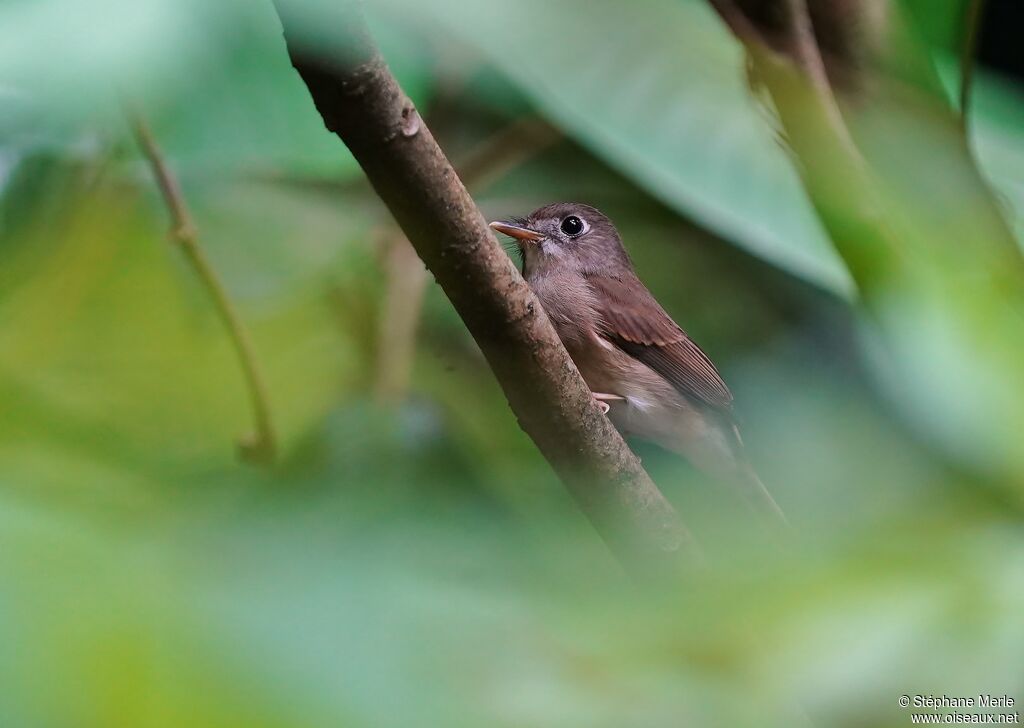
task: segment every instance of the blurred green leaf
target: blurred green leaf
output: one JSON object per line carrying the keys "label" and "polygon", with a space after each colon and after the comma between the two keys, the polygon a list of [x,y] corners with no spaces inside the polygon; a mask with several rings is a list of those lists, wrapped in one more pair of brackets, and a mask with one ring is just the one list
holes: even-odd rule
{"label": "blurred green leaf", "polygon": [[[197,469],[234,462],[234,441],[252,425],[246,395],[230,343],[203,290],[164,233],[164,224],[148,219],[137,195],[102,183],[63,200],[69,207],[57,218],[40,217],[5,246],[7,261],[0,276],[0,320],[11,329],[0,345],[0,406],[9,414],[0,425],[7,472],[18,488],[38,489],[43,482],[55,495],[76,500],[111,491],[111,476],[120,472],[124,498],[145,499],[153,494],[145,482],[184,464]],[[264,291],[259,308],[248,303],[240,307],[266,372],[274,414],[286,445],[293,445],[331,406],[332,394],[350,385],[357,368],[354,349],[343,347],[330,304],[328,278]],[[336,258],[359,258],[358,245],[337,245]],[[251,237],[250,244],[287,246],[287,238]],[[48,442],[49,456],[32,443]]]}
{"label": "blurred green leaf", "polygon": [[[703,543],[711,566],[660,589],[631,585],[516,423],[489,369],[437,285],[428,284],[408,400],[390,409],[371,402],[385,278],[376,247],[388,218],[337,141],[327,135],[283,51],[270,4],[100,0],[9,0],[0,9],[0,642],[0,725],[90,728],[391,726],[605,728],[628,726],[901,726],[910,720],[895,702],[900,694],[1015,694],[1024,642],[1024,555],[1017,482],[991,466],[1017,447],[1020,401],[1005,374],[963,341],[1019,346],[1016,299],[981,277],[971,301],[954,285],[937,285],[929,297],[970,313],[967,339],[898,295],[885,300],[895,343],[872,369],[873,343],[845,304],[747,257],[678,219],[681,211],[775,264],[839,292],[846,282],[757,106],[747,100],[738,51],[701,3],[412,3],[384,0],[373,23],[388,60],[421,103],[442,83],[454,122],[439,126],[447,149],[468,149],[531,102],[584,144],[562,143],[487,189],[479,199],[488,211],[518,213],[540,197],[585,195],[618,221],[643,279],[716,360],[734,391],[751,458],[790,516],[795,532],[784,548],[768,541],[732,495],[666,452],[643,448],[644,463]],[[124,131],[114,86],[140,91],[196,216],[202,241],[253,334],[284,440],[284,462],[269,471],[238,463],[232,443],[251,423],[236,359],[204,292],[165,235],[166,216],[147,169],[132,148],[109,144]],[[1020,209],[1021,121],[1019,91],[979,76],[975,150],[1005,203]],[[904,122],[880,141],[904,145],[906,181],[924,197],[937,184],[950,200],[955,183],[916,125]],[[932,222],[969,261],[980,245],[969,206],[964,214],[938,209]],[[985,420],[977,395],[997,399],[1014,416]]]}
{"label": "blurred green leaf", "polygon": [[900,4],[908,10],[919,33],[930,45],[943,51],[952,53],[958,56],[964,39],[964,21],[968,4],[975,0],[946,0],[938,4],[932,0],[900,0]]}
{"label": "blurred green leaf", "polygon": [[[296,72],[292,69],[272,4],[230,0],[208,3],[197,0],[44,0],[0,4],[0,127],[0,154],[8,148],[26,153],[42,148],[65,149],[84,144],[94,147],[127,135],[121,114],[124,101],[140,107],[150,118],[167,155],[194,174],[238,172],[286,173],[336,178],[359,175],[359,168],[343,146],[325,128]],[[426,41],[390,19],[374,17],[373,28],[396,73],[413,98],[422,105],[432,96],[432,52]]]}
{"label": "blurred green leaf", "polygon": [[486,2],[434,2],[430,6],[398,0],[379,0],[383,5],[422,16],[424,21],[438,24],[445,33],[474,48],[498,67],[546,114],[590,148],[669,205],[758,256],[835,292],[850,293],[850,280],[807,203],[794,170],[745,84],[742,51],[704,2],[652,1],[639,13],[630,5],[608,0],[549,3],[538,0]]}
{"label": "blurred green leaf", "polygon": [[527,528],[474,507],[443,512],[417,501],[413,488],[387,495],[387,510],[353,512],[350,497],[281,497],[232,501],[184,500],[141,528],[105,526],[83,517],[49,512],[0,495],[0,655],[0,688],[5,718],[56,726],[338,726],[538,726],[564,728],[691,724],[754,727],[900,725],[906,716],[895,703],[899,694],[1013,694],[1024,633],[1017,615],[1024,604],[1024,552],[1015,529],[978,513],[934,506],[850,532],[849,524],[787,553],[734,541],[729,556],[746,567],[694,574],[665,589],[637,590],[606,565],[593,536],[558,518]]}
{"label": "blurred green leaf", "polygon": [[[973,84],[970,132],[979,164],[998,194],[1004,214],[1014,226],[1018,241],[1024,246],[1024,142],[1021,132],[1024,127],[1024,90],[1020,85],[989,71],[977,68]],[[951,94],[957,92],[959,68],[955,60],[940,58],[939,68]]]}

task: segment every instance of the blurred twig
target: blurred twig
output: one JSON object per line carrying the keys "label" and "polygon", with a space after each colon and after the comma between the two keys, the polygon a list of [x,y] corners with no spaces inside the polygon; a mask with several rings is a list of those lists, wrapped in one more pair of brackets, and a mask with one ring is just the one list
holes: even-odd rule
{"label": "blurred twig", "polygon": [[755,23],[750,20],[742,8],[733,0],[709,0],[709,3],[722,19],[734,35],[745,44],[758,43],[765,45],[770,45],[766,36],[760,30]]}
{"label": "blurred twig", "polygon": [[726,24],[743,32],[738,36],[747,48],[750,74],[770,95],[798,171],[821,219],[846,263],[859,289],[864,292],[888,273],[880,269],[885,263],[901,258],[894,244],[894,236],[882,216],[877,185],[842,116],[815,34],[806,0],[774,0],[771,31],[760,29],[753,19],[747,18],[734,0],[709,0],[717,10],[727,9]]}
{"label": "blurred twig", "polygon": [[[871,290],[903,281],[933,264],[937,247],[943,240],[943,230],[929,231],[925,224],[937,216],[928,211],[911,211],[910,200],[892,195],[893,174],[853,138],[845,113],[857,114],[857,105],[880,102],[878,95],[854,100],[850,89],[830,79],[822,54],[815,13],[834,13],[833,24],[843,19],[842,12],[872,7],[872,0],[849,0],[843,3],[826,0],[708,0],[747,48],[751,69],[770,94],[805,186],[821,219],[869,305],[875,300]],[[1015,276],[1021,274],[1020,250],[972,158],[951,147],[948,156],[975,185],[964,190],[963,201],[956,200],[957,210],[973,206],[971,216],[979,222],[971,234],[991,242],[991,249],[976,257],[976,267],[994,266],[980,275]],[[944,101],[931,107],[935,115],[927,120],[937,134],[945,133],[947,116]],[[909,89],[903,88],[886,101],[908,107]],[[843,46],[852,58],[864,52],[850,44],[859,36],[852,33]],[[870,44],[878,40],[869,32],[858,42]],[[882,87],[886,84],[873,77],[870,86]],[[858,70],[877,75],[877,67]],[[949,253],[956,257],[960,246],[954,246]],[[960,261],[952,269],[965,270]],[[984,225],[991,235],[980,234]]]}
{"label": "blurred twig", "polygon": [[466,187],[478,193],[506,175],[511,171],[561,139],[561,132],[539,117],[528,116],[513,121],[471,150],[457,166],[461,178]]}
{"label": "blurred twig", "polygon": [[[416,334],[428,277],[427,270],[411,245],[399,229],[385,235],[382,245],[387,275],[387,287],[378,338],[375,395],[379,403],[393,405],[403,400],[408,387],[415,351]],[[458,167],[461,179],[468,189],[479,192],[562,137],[559,131],[539,118],[531,116],[513,121],[472,149]]]}
{"label": "blurred twig", "polygon": [[253,409],[255,432],[239,441],[240,452],[245,459],[255,462],[268,463],[273,461],[276,451],[276,442],[266,387],[250,338],[223,284],[199,243],[195,225],[177,180],[169,168],[146,121],[138,111],[129,111],[130,122],[139,147],[147,159],[171,218],[170,236],[179,245],[210,296],[230,336],[246,380]]}
{"label": "blurred twig", "polygon": [[382,246],[386,275],[386,288],[383,308],[377,333],[376,374],[373,394],[380,405],[396,405],[405,398],[415,357],[416,337],[428,275],[426,268],[405,236],[397,229],[390,229],[383,235]]}
{"label": "blurred twig", "polygon": [[[994,195],[970,154],[956,114],[932,69],[926,48],[915,46],[905,31],[886,42],[907,42],[900,47],[923,71],[909,83],[890,62],[869,64],[861,97],[822,78],[809,7],[837,7],[822,0],[742,0],[752,7],[772,9],[770,29],[787,42],[772,48],[742,35],[753,69],[772,97],[804,186],[818,216],[857,283],[861,303],[870,310],[893,355],[887,362],[886,379],[899,383],[901,403],[917,415],[915,425],[926,429],[949,450],[965,454],[967,437],[945,433],[926,421],[924,401],[956,392],[957,404],[976,423],[991,423],[979,440],[987,441],[968,455],[975,467],[1003,473],[1008,484],[1018,484],[1024,461],[1006,433],[1020,416],[1014,395],[1020,382],[1024,268],[1024,258]],[[910,380],[936,362],[922,353],[942,351],[948,366],[925,383]],[[930,140],[927,161],[914,155],[922,149],[907,133],[909,118],[921,124],[920,135]],[[931,174],[937,158],[943,162],[943,175]],[[900,124],[876,123],[887,112]],[[916,338],[913,348],[905,340],[911,330]],[[914,391],[915,402],[903,392]]]}
{"label": "blurred twig", "polygon": [[965,30],[961,50],[960,77],[960,106],[959,104],[961,126],[966,137],[969,125],[969,114],[975,64],[976,49],[985,0],[968,0],[965,16]]}
{"label": "blurred twig", "polygon": [[[313,0],[275,0],[292,63],[306,84],[325,125],[345,142],[375,189],[451,301],[483,352],[521,425],[558,474],[615,555],[634,576],[656,573],[673,574],[698,552],[676,514],[598,406],[532,292],[500,245],[421,117],[379,55],[355,0],[344,0],[326,6]],[[315,43],[302,31],[310,28],[310,13],[318,13]]]}

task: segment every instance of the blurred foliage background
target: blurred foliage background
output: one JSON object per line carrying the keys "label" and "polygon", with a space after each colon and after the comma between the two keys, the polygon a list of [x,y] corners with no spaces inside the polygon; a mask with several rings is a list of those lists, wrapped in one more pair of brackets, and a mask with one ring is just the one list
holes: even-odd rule
{"label": "blurred foliage background", "polygon": [[[589,201],[616,220],[643,280],[718,364],[735,391],[752,458],[795,526],[792,545],[767,545],[740,505],[665,452],[636,444],[647,466],[704,545],[712,568],[667,589],[639,589],[627,580],[518,427],[481,356],[443,296],[414,259],[342,145],[325,131],[288,59],[272,4],[230,0],[5,0],[0,7],[0,717],[3,726],[669,726],[906,725],[901,694],[1024,694],[1024,550],[1020,420],[978,419],[951,382],[980,379],[1010,412],[1024,413],[1024,389],[921,335],[919,312],[890,297],[885,315],[905,347],[879,336],[804,190],[769,109],[749,92],[742,50],[702,1],[368,0],[367,12],[382,52],[453,161],[473,170],[470,188],[491,219],[559,200]],[[1019,4],[992,0],[983,15],[970,130],[973,154],[1010,227],[1024,235],[1024,99]],[[200,240],[249,330],[266,382],[280,453],[272,468],[240,461],[235,442],[253,426],[244,378],[209,296],[167,233],[168,215],[124,113],[126,100],[146,115],[195,219]],[[956,98],[966,2],[907,0],[898,8],[950,100]],[[886,140],[902,149],[909,186],[962,187],[936,138],[896,124]],[[1015,299],[994,280],[984,334],[1014,344]],[[957,237],[965,256],[979,242]]]}

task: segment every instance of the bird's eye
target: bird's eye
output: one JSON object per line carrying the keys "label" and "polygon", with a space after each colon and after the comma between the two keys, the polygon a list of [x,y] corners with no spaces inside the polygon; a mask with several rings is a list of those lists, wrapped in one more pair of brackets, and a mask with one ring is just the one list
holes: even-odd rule
{"label": "bird's eye", "polygon": [[567,216],[561,223],[560,229],[565,235],[574,236],[581,234],[585,228],[584,222],[578,216]]}

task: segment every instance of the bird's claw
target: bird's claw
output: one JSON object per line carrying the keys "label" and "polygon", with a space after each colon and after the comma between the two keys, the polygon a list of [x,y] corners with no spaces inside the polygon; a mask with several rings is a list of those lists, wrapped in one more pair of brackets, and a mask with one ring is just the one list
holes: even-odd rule
{"label": "bird's claw", "polygon": [[600,407],[603,414],[607,415],[610,410],[610,406],[607,401],[620,401],[624,399],[623,397],[616,395],[596,392],[592,392],[593,396],[599,407]]}

